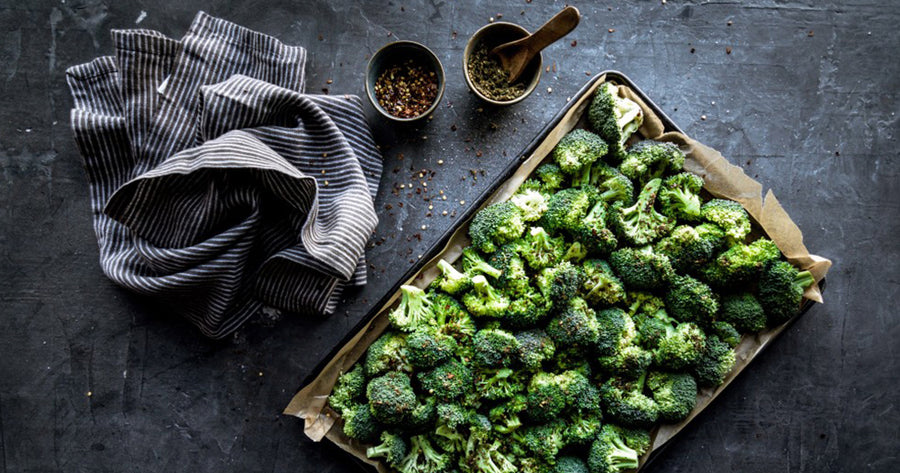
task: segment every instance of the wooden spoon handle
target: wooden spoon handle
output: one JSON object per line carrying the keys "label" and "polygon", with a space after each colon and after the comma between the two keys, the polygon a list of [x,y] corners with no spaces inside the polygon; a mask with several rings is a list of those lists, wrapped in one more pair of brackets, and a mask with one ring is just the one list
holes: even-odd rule
{"label": "wooden spoon handle", "polygon": [[577,8],[571,6],[567,6],[549,20],[536,31],[520,43],[520,46],[526,47],[534,54],[536,54],[551,44],[564,36],[570,32],[578,25],[580,18],[580,14]]}

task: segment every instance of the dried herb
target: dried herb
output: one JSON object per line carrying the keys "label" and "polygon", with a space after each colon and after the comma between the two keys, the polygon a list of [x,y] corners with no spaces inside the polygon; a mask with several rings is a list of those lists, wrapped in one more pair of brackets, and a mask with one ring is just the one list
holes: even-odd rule
{"label": "dried herb", "polygon": [[512,84],[508,83],[508,73],[497,58],[491,56],[486,44],[480,43],[468,60],[468,71],[473,83],[480,93],[493,100],[500,101],[510,101],[520,96],[525,92],[526,86],[522,79]]}
{"label": "dried herb", "polygon": [[435,72],[427,69],[411,60],[389,67],[376,79],[375,90],[376,99],[383,109],[393,116],[400,118],[413,118],[421,115],[433,104],[438,94],[438,81]]}

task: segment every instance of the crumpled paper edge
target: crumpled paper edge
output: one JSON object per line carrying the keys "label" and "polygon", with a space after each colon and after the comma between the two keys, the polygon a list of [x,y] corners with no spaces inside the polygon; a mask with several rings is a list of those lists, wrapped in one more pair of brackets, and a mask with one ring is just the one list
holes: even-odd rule
{"label": "crumpled paper edge", "polygon": [[[619,85],[619,94],[639,103],[644,113],[644,121],[638,132],[644,137],[678,144],[686,153],[685,169],[704,177],[704,189],[716,197],[732,199],[742,204],[756,223],[793,264],[812,273],[817,282],[803,293],[805,298],[821,303],[824,299],[817,283],[823,279],[831,266],[831,260],[809,253],[803,242],[802,233],[770,190],[762,197],[762,185],[745,174],[741,168],[730,163],[717,151],[678,132],[665,132],[663,123],[641,98],[626,86]],[[327,438],[358,459],[375,467],[379,473],[390,472],[382,463],[369,460],[365,454],[365,446],[343,434],[337,414],[326,406],[327,398],[340,374],[348,369],[363,355],[368,347],[388,326],[387,311],[399,297],[398,292],[379,310],[378,314],[337,353],[314,380],[295,395],[283,413],[305,419],[304,433],[315,442]],[[651,431],[652,445],[641,459],[639,470],[644,466],[651,453],[661,448],[720,394],[742,370],[791,323],[793,319],[780,326],[744,338],[736,349],[736,365],[721,385],[713,389],[699,391],[696,406],[686,419],[676,424],[662,424]],[[549,155],[555,145],[564,135],[584,121],[584,113],[596,88],[606,80],[602,75],[578,100],[529,157],[524,157],[520,168],[483,203],[482,207],[508,199],[541,162]],[[453,263],[469,243],[466,221],[454,232],[443,250],[425,265],[418,275],[405,283],[424,288],[438,275],[436,264],[441,258]]]}

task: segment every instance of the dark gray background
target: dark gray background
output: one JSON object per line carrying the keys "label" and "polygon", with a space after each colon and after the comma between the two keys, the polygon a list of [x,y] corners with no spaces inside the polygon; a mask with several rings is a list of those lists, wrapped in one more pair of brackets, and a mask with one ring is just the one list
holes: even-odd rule
{"label": "dark gray background", "polygon": [[[576,32],[544,52],[549,66],[535,95],[510,109],[486,109],[466,90],[459,65],[466,38],[493,16],[535,29],[564,3],[517,0],[465,3],[446,0],[395,2],[227,1],[203,2],[0,0],[0,395],[0,449],[3,472],[89,471],[300,472],[357,471],[357,466],[333,446],[306,441],[299,420],[279,415],[305,376],[430,244],[457,220],[452,215],[484,190],[589,76],[607,68],[624,71],[688,133],[716,149],[774,191],[803,232],[809,249],[834,261],[823,305],[816,306],[792,327],[671,444],[649,471],[896,471],[900,433],[898,277],[898,146],[900,7],[897,2],[685,2],[574,2],[584,16]],[[368,110],[386,161],[377,207],[382,218],[370,251],[370,285],[348,296],[338,313],[326,319],[261,314],[227,341],[208,341],[186,323],[111,284],[101,273],[90,217],[86,180],[67,124],[71,104],[63,70],[112,51],[108,29],[141,26],[180,38],[199,8],[309,49],[308,91],[363,94],[363,70],[370,53],[395,38],[417,40],[435,49],[447,70],[447,91],[433,120],[419,128],[401,129],[387,125]],[[434,202],[433,218],[419,196],[392,195],[392,189],[423,169],[436,171],[428,189],[446,191],[449,200]]]}

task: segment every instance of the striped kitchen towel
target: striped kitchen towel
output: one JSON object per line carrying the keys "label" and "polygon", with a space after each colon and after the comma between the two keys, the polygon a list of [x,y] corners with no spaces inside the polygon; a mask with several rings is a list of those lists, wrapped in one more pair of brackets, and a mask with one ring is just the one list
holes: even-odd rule
{"label": "striped kitchen towel", "polygon": [[305,50],[200,12],[185,37],[180,42],[150,30],[113,31],[116,54],[68,69],[67,78],[74,100],[72,127],[87,173],[102,270],[111,280],[130,290],[154,297],[190,320],[206,335],[217,339],[227,335],[265,305],[297,313],[332,314],[345,286],[366,284],[364,247],[377,222],[373,202],[383,165],[369,130],[358,97],[303,94]]}

